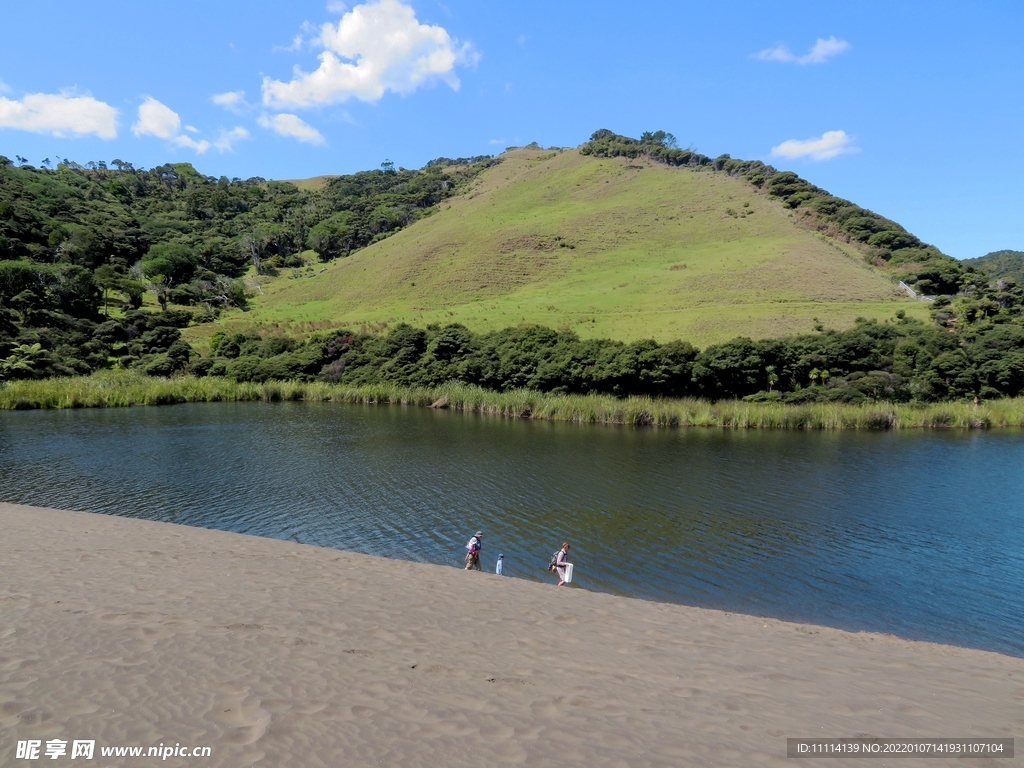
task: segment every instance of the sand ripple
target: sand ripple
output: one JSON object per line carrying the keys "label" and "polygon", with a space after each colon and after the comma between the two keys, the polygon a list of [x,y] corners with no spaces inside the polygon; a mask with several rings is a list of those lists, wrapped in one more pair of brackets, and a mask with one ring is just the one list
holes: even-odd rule
{"label": "sand ripple", "polygon": [[[1012,736],[1024,727],[1024,660],[995,654],[564,589],[437,566],[387,560],[273,540],[122,518],[0,504],[3,567],[0,600],[0,764],[13,764],[17,739],[96,739],[99,745],[209,744],[214,754],[207,760],[168,759],[160,764],[220,766],[690,765],[783,766],[786,736]],[[123,758],[103,765],[143,765],[148,761]]]}

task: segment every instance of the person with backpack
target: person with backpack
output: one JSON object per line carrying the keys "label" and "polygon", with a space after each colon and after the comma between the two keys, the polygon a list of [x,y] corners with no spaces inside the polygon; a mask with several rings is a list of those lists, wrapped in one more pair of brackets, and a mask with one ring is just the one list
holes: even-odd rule
{"label": "person with backpack", "polygon": [[567,558],[570,547],[569,542],[564,542],[560,550],[554,553],[549,564],[549,570],[556,572],[559,578],[558,586],[562,586],[566,583],[567,569],[571,568],[572,564],[568,562]]}
{"label": "person with backpack", "polygon": [[477,531],[475,535],[470,539],[466,546],[467,552],[465,558],[465,570],[471,570],[475,567],[478,570],[482,570],[480,560],[480,553],[482,549],[482,543],[483,531]]}

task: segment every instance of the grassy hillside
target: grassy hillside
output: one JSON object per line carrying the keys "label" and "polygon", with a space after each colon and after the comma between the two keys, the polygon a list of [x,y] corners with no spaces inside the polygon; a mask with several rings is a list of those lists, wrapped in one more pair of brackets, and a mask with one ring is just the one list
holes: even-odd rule
{"label": "grassy hillside", "polygon": [[323,175],[305,179],[287,180],[285,182],[293,185],[297,188],[303,191],[319,192],[325,189],[332,180],[339,178],[337,175]]}
{"label": "grassy hillside", "polygon": [[810,331],[816,325],[847,328],[857,317],[888,318],[901,309],[911,316],[927,317],[927,306],[904,298],[886,274],[869,265],[854,247],[797,225],[793,213],[746,181],[725,174],[674,168],[641,158],[594,158],[572,150],[557,152],[520,149],[503,154],[501,163],[479,175],[468,192],[444,202],[435,214],[382,241],[299,278],[290,273],[266,283],[246,313],[232,312],[204,332],[253,326],[304,329],[340,324],[461,322],[478,331],[530,323],[573,330],[583,337],[685,339],[701,346],[742,335],[760,338]]}
{"label": "grassy hillside", "polygon": [[[121,160],[38,168],[0,156],[0,381],[82,374],[114,366],[155,375],[226,375],[239,382],[284,379],[433,386],[455,381],[501,390],[526,386],[557,392],[723,397],[928,400],[1021,395],[1024,388],[1024,289],[951,258],[895,223],[763,162],[699,156],[660,130],[635,139],[601,129],[576,150],[525,148],[498,157],[438,158],[418,171],[392,167],[293,183],[205,176],[186,163],[139,169]],[[897,278],[934,301],[913,302],[895,290]]]}
{"label": "grassy hillside", "polygon": [[1024,251],[1002,250],[987,254],[978,258],[964,260],[964,263],[994,279],[1010,278],[1020,285],[1024,286]]}

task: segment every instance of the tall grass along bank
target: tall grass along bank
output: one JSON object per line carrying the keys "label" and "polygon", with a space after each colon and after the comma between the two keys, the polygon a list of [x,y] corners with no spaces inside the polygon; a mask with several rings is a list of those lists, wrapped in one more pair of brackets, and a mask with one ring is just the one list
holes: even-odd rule
{"label": "tall grass along bank", "polygon": [[730,401],[711,402],[694,399],[617,398],[601,395],[562,395],[523,390],[497,392],[457,383],[433,388],[405,388],[388,384],[354,387],[316,382],[239,383],[225,378],[155,378],[131,372],[105,372],[90,376],[16,381],[0,384],[0,409],[13,410],[160,405],[197,402],[294,401],[425,406],[507,417],[586,423],[668,427],[694,426],[735,428],[828,429],[983,428],[1024,426],[1024,398],[997,400],[976,405],[971,403],[902,404],[898,403],[792,405]]}

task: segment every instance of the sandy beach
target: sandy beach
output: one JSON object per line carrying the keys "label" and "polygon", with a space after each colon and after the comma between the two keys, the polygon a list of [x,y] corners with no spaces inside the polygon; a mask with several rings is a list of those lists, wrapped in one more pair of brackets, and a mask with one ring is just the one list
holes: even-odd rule
{"label": "sandy beach", "polygon": [[[102,515],[0,504],[0,765],[40,764],[15,758],[18,741],[67,740],[69,754],[46,765],[69,761],[72,740],[96,740],[96,756],[71,765],[336,766],[566,766],[749,766],[786,764],[786,737],[1008,737],[1024,735],[1024,660],[985,652],[606,595],[449,568],[383,559],[250,536]],[[99,757],[100,746],[210,746],[210,757]],[[846,760],[842,765],[953,765],[962,760]],[[1012,765],[1014,760],[977,759],[971,765]]]}

